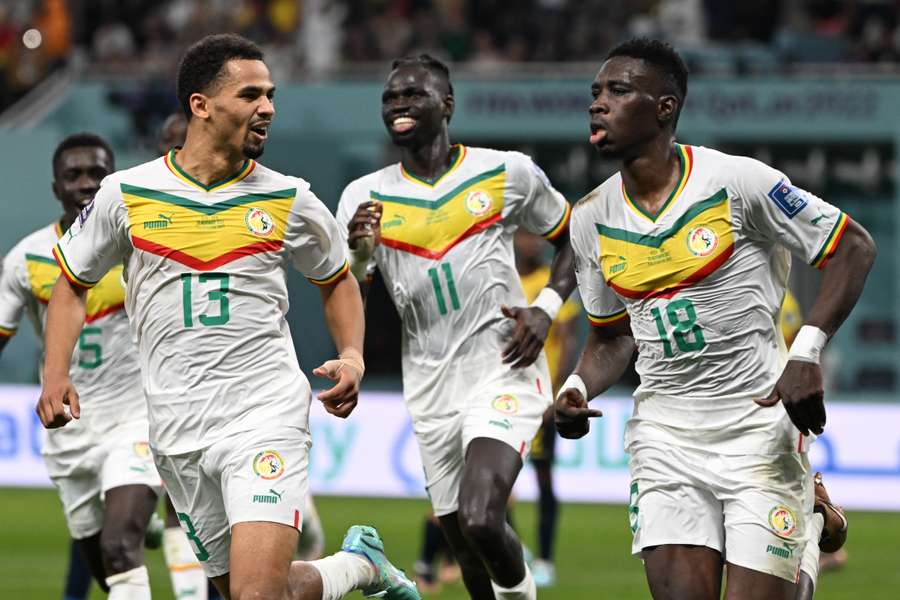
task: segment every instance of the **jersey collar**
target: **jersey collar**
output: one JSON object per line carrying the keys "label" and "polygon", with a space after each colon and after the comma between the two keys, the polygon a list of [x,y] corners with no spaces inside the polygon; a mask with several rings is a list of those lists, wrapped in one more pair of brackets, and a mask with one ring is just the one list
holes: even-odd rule
{"label": "jersey collar", "polygon": [[680,175],[677,183],[667,199],[656,214],[651,213],[642,208],[638,203],[633,201],[628,194],[623,181],[621,185],[622,193],[627,205],[636,213],[648,220],[655,223],[665,214],[672,205],[674,201],[684,189],[692,171],[693,163],[693,159],[692,150],[690,146],[683,145],[675,143],[680,166]]}
{"label": "jersey collar", "polygon": [[237,172],[229,176],[214,182],[207,186],[203,184],[188,174],[177,162],[175,158],[177,147],[171,149],[165,157],[165,162],[170,171],[177,177],[184,182],[205,192],[213,192],[234,184],[246,178],[255,168],[256,162],[251,159],[246,159]]}
{"label": "jersey collar", "polygon": [[451,155],[456,151],[456,157],[450,168],[442,175],[433,181],[421,178],[407,171],[403,166],[402,161],[400,164],[400,170],[403,177],[411,182],[433,188],[437,186],[461,165],[467,153],[465,146],[461,144],[456,144],[451,147]]}

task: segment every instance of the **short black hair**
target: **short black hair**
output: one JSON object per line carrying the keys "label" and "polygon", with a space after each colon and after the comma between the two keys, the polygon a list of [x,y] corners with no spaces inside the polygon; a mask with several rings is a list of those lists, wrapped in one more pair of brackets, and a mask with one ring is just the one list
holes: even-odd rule
{"label": "short black hair", "polygon": [[423,53],[418,55],[402,57],[393,61],[391,67],[392,71],[402,67],[418,67],[423,68],[443,78],[446,82],[450,96],[454,94],[453,87],[450,78],[449,68],[444,62],[426,53]]}
{"label": "short black hair", "polygon": [[195,93],[206,93],[218,78],[225,64],[231,60],[263,60],[265,54],[255,43],[237,34],[217,34],[206,36],[188,48],[181,60],[178,69],[176,95],[187,118],[191,120],[190,96]]}
{"label": "short black hair", "polygon": [[607,56],[608,59],[618,56],[628,57],[642,60],[654,66],[664,77],[664,82],[669,91],[679,99],[679,107],[673,125],[677,124],[678,117],[684,104],[688,89],[688,68],[679,54],[670,44],[655,39],[643,38],[635,38],[620,44],[612,49]]}
{"label": "short black hair", "polygon": [[66,151],[75,148],[101,148],[106,152],[110,160],[110,167],[111,171],[115,170],[114,154],[112,148],[103,138],[96,134],[88,132],[80,132],[69,135],[60,142],[54,151],[52,158],[52,165],[54,177],[57,171],[58,162],[62,154]]}

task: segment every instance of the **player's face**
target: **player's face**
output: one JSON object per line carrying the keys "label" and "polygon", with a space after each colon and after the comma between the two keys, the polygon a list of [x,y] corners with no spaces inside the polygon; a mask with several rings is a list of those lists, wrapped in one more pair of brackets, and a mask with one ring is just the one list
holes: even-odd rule
{"label": "player's face", "polygon": [[62,204],[66,214],[73,216],[91,201],[98,190],[102,179],[112,172],[112,159],[103,148],[95,147],[75,147],[62,152],[58,159],[54,174],[53,191]]}
{"label": "player's face", "polygon": [[240,148],[245,157],[254,159],[262,155],[270,126],[275,113],[273,100],[275,88],[266,65],[260,60],[232,60],[226,63],[214,93],[208,96],[210,122],[215,125],[221,141],[227,147]]}
{"label": "player's face", "polygon": [[394,144],[401,146],[417,147],[429,144],[442,130],[452,111],[452,101],[448,103],[448,95],[445,90],[445,84],[435,75],[426,69],[412,66],[397,69],[391,73],[385,85],[382,97],[382,115],[383,121]]}
{"label": "player's face", "polygon": [[658,102],[661,94],[659,76],[655,69],[639,59],[618,56],[605,61],[591,86],[592,102],[589,107],[590,121],[590,142],[603,154],[611,158],[625,158],[633,151],[660,134],[661,126],[658,116]]}

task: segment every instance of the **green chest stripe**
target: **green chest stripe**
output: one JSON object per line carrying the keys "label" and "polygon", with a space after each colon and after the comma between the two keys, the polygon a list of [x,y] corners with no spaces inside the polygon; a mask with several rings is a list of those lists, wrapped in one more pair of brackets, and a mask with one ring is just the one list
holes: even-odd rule
{"label": "green chest stripe", "polygon": [[408,197],[387,195],[372,191],[370,193],[371,198],[376,200],[397,203],[425,209],[437,210],[468,188],[480,182],[505,172],[505,164],[494,169],[484,172],[469,179],[461,183],[449,192],[435,200],[431,200]]}

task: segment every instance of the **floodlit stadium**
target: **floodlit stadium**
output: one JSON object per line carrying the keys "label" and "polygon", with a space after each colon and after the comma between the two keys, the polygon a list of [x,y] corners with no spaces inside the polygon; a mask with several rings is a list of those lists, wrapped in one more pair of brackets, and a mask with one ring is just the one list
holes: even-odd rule
{"label": "floodlit stadium", "polygon": [[896,250],[900,236],[900,13],[895,3],[792,0],[777,2],[537,0],[509,3],[480,0],[160,0],[156,2],[5,0],[0,5],[0,207],[0,597],[26,600],[277,598],[593,599],[704,598],[854,600],[900,598],[900,353]]}

